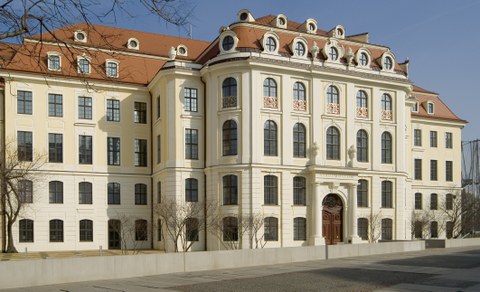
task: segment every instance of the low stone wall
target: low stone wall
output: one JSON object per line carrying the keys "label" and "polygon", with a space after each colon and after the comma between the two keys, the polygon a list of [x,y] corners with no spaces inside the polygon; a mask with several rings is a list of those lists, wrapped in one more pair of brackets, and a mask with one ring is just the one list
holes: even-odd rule
{"label": "low stone wall", "polygon": [[4,261],[0,263],[0,288],[14,288],[84,281],[114,279],[172,273],[245,267],[263,265],[289,263],[316,260],[390,253],[421,250],[425,249],[425,243],[421,241],[407,241],[405,242],[391,242],[371,244],[350,244],[331,246],[316,246],[281,248],[271,248],[248,250],[220,251],[139,255],[105,256],[91,257],[33,260]]}
{"label": "low stone wall", "polygon": [[425,240],[426,246],[426,248],[444,248],[463,247],[467,247],[476,246],[480,247],[480,238],[466,238],[464,239],[431,239]]}

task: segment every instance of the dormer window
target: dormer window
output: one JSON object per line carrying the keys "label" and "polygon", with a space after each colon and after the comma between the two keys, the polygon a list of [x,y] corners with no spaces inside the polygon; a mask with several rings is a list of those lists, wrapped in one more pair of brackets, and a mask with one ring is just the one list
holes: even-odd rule
{"label": "dormer window", "polygon": [[106,63],[106,73],[107,77],[116,78],[118,77],[118,62],[109,60],[107,60]]}
{"label": "dormer window", "polygon": [[74,40],[80,42],[86,42],[87,40],[87,36],[86,32],[82,31],[76,31],[74,34]]}
{"label": "dormer window", "polygon": [[329,54],[328,52],[329,58],[332,61],[336,61],[338,58],[338,52],[337,48],[336,48],[332,46],[332,47],[329,48]]}
{"label": "dormer window", "polygon": [[287,19],[285,15],[281,14],[274,19],[275,22],[274,25],[279,28],[283,28],[286,29],[287,27]]}
{"label": "dormer window", "polygon": [[263,44],[264,52],[272,53],[274,54],[278,53],[279,45],[279,40],[278,36],[275,33],[269,32],[265,34],[263,38]]}
{"label": "dormer window", "polygon": [[361,52],[359,58],[359,64],[364,67],[368,65],[369,61],[369,57],[368,56],[365,52]]}
{"label": "dormer window", "polygon": [[385,56],[384,64],[384,68],[387,70],[392,70],[393,66],[393,62],[391,58],[387,56],[386,58]]}
{"label": "dormer window", "polygon": [[265,46],[268,51],[273,52],[276,50],[277,46],[276,40],[272,37],[268,37],[265,43],[266,46]]}
{"label": "dormer window", "polygon": [[85,57],[78,57],[77,61],[78,73],[85,74],[90,74],[90,61]]}
{"label": "dormer window", "polygon": [[308,18],[302,25],[301,30],[302,30],[308,33],[315,34],[316,34],[317,30],[317,21],[314,19]]}
{"label": "dormer window", "polygon": [[382,55],[381,64],[381,66],[383,71],[391,71],[391,73],[394,69],[394,57],[393,55],[389,50]]}
{"label": "dormer window", "polygon": [[228,51],[232,49],[234,45],[234,40],[232,36],[225,36],[222,42],[222,46],[223,50]]}
{"label": "dormer window", "polygon": [[222,33],[222,34],[220,38],[220,43],[219,47],[222,52],[230,52],[235,51],[235,49],[238,43],[238,39],[233,31],[227,30]]}
{"label": "dormer window", "polygon": [[304,56],[305,52],[306,52],[305,45],[301,42],[297,42],[295,45],[295,55],[298,56]]}
{"label": "dormer window", "polygon": [[415,102],[412,108],[412,112],[418,112],[418,102]]}
{"label": "dormer window", "polygon": [[61,59],[59,54],[55,53],[48,53],[47,58],[48,66],[48,70],[53,71],[60,71],[61,69]]}
{"label": "dormer window", "polygon": [[433,116],[434,112],[434,104],[432,102],[428,102],[427,105],[427,112],[428,114],[432,114]]}
{"label": "dormer window", "polygon": [[177,54],[180,56],[187,56],[188,53],[187,48],[187,47],[183,45],[179,45],[177,48]]}
{"label": "dormer window", "polygon": [[251,14],[247,9],[241,9],[237,14],[238,20],[244,22],[251,22],[255,21],[255,20]]}
{"label": "dormer window", "polygon": [[128,49],[139,50],[139,41],[135,38],[130,38],[127,43],[127,47]]}
{"label": "dormer window", "polygon": [[337,28],[336,35],[337,33],[337,37],[343,37],[344,35],[344,33],[342,29],[341,28]]}

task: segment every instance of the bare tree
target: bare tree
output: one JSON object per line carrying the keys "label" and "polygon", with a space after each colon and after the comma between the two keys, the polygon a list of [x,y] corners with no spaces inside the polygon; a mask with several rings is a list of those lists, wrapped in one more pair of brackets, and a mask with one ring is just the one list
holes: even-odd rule
{"label": "bare tree", "polygon": [[260,231],[264,224],[263,214],[259,213],[250,214],[245,216],[243,215],[232,215],[224,216],[214,210],[214,215],[210,217],[211,220],[208,229],[213,235],[217,237],[221,244],[227,249],[240,249],[242,241],[247,235],[251,247],[259,248],[263,248],[267,242],[263,240],[263,231],[260,236]]}
{"label": "bare tree", "polygon": [[450,194],[448,195],[452,197],[447,197],[445,203],[441,205],[439,209],[442,213],[446,221],[449,226],[447,226],[447,238],[455,238],[459,237],[463,233],[462,224],[462,219],[464,216],[468,217],[472,209],[472,205],[468,204],[464,208],[462,205],[462,199],[460,195],[454,194],[456,195]]}
{"label": "bare tree", "polygon": [[415,238],[423,238],[421,239],[430,238],[434,238],[432,234],[432,222],[437,222],[436,231],[437,235],[443,232],[445,224],[445,219],[442,215],[442,211],[428,210],[413,210],[411,216],[411,221],[410,219],[411,227],[411,235],[412,239]]}
{"label": "bare tree", "polygon": [[380,233],[381,225],[381,219],[382,215],[380,210],[378,213],[373,213],[372,211],[368,217],[368,242],[371,243],[377,242],[377,241],[381,236],[381,231]]}
{"label": "bare tree", "polygon": [[480,199],[475,197],[475,194],[470,190],[463,189],[461,196],[461,208],[462,212],[461,221],[461,228],[460,235],[464,236],[468,235],[475,236],[475,233],[480,231]]}
{"label": "bare tree", "polygon": [[209,216],[214,205],[209,202],[180,202],[173,199],[166,198],[162,198],[162,202],[154,207],[154,214],[161,219],[163,235],[167,242],[173,242],[174,252],[184,251],[184,252],[188,251],[199,238],[199,233],[204,230],[206,230],[207,222],[211,222],[210,218],[205,218],[205,216]]}
{"label": "bare tree", "polygon": [[139,253],[140,249],[145,247],[142,243],[148,241],[148,234],[147,221],[144,219],[125,214],[126,213],[117,213],[115,217],[118,223],[116,224],[111,224],[111,228],[120,235],[120,247],[123,254],[129,254],[130,252],[135,255]]}
{"label": "bare tree", "polygon": [[34,1],[30,0],[0,0],[0,39],[25,36],[46,32],[50,32],[57,28],[70,25],[76,22],[84,22],[88,24],[94,23],[104,23],[115,22],[118,17],[138,17],[147,14],[152,14],[157,16],[162,19],[167,23],[182,27],[186,27],[194,8],[187,0],[148,0],[130,1],[108,0],[38,0]]}
{"label": "bare tree", "polygon": [[6,229],[2,233],[6,235],[6,239],[2,243],[2,251],[9,253],[17,253],[13,239],[13,225],[17,220],[20,213],[27,203],[33,203],[33,186],[35,181],[38,180],[38,171],[44,163],[45,159],[45,155],[38,154],[34,155],[28,150],[15,147],[12,142],[6,142],[0,158],[1,203],[1,211],[4,222],[2,227]]}

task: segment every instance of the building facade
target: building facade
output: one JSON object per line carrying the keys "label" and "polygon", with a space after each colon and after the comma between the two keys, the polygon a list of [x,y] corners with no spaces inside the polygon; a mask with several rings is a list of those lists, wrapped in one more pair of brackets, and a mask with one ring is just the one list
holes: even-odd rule
{"label": "building facade", "polygon": [[[388,47],[368,43],[368,34],[346,36],[346,29],[341,24],[328,31],[319,30],[313,18],[301,23],[288,20],[284,14],[256,18],[247,10],[241,10],[231,26],[223,27],[214,41],[207,42],[95,25],[78,24],[54,31],[54,36],[47,34],[26,38],[21,45],[2,44],[1,56],[3,145],[13,145],[23,160],[43,156],[45,160],[38,172],[38,180],[20,182],[22,193],[27,198],[14,231],[16,246],[21,250],[66,250],[128,247],[172,250],[173,246],[157,207],[166,201],[173,201],[178,205],[199,204],[205,206],[200,216],[189,219],[184,229],[192,250],[213,250],[230,248],[282,247],[452,236],[452,226],[445,213],[460,189],[461,131],[466,122],[455,115],[436,94],[416,86],[408,79],[408,61],[400,64]],[[420,229],[419,218],[428,215],[431,220]],[[212,217],[220,228],[210,229]]]}

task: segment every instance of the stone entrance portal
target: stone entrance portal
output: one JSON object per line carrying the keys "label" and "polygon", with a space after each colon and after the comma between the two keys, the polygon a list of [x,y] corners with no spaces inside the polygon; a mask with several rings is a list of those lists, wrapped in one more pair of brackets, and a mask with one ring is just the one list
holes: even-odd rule
{"label": "stone entrance portal", "polygon": [[343,241],[343,205],[342,201],[338,195],[334,194],[328,194],[324,199],[322,205],[323,205],[322,220],[323,225],[322,234],[325,239],[325,243],[330,245],[338,243]]}

